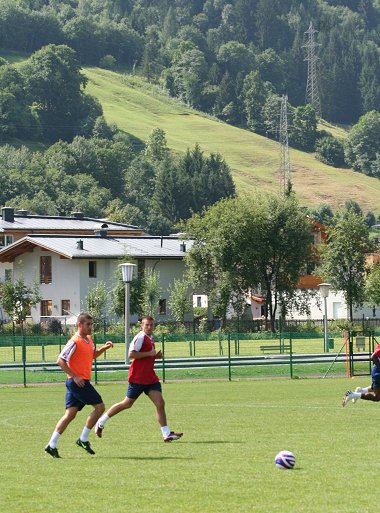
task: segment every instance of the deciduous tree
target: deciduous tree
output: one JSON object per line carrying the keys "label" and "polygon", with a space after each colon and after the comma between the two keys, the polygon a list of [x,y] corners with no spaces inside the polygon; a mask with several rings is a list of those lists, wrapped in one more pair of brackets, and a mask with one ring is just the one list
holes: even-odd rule
{"label": "deciduous tree", "polygon": [[241,294],[251,288],[260,287],[265,301],[273,330],[274,321],[279,305],[286,312],[286,305],[284,301],[295,293],[297,282],[311,254],[311,236],[307,219],[293,197],[258,195],[252,198],[243,198],[224,200],[211,207],[203,214],[194,215],[186,224],[187,236],[194,238],[195,242],[186,259],[189,269],[189,275],[195,287],[202,286],[206,293],[224,309],[224,314],[233,294]]}
{"label": "deciduous tree", "polygon": [[366,253],[370,250],[371,246],[369,238],[369,229],[362,216],[351,209],[341,209],[335,216],[335,224],[328,230],[329,240],[322,255],[322,265],[316,272],[323,276],[325,280],[331,283],[333,290],[337,291],[342,290],[348,306],[350,319],[352,322],[354,306],[362,306],[365,297]]}

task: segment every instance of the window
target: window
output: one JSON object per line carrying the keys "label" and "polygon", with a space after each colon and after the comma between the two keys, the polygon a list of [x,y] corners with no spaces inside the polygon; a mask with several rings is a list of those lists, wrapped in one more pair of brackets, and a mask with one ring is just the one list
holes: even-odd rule
{"label": "window", "polygon": [[202,300],[201,296],[197,296],[196,300],[197,306],[198,307],[202,307]]}
{"label": "window", "polygon": [[9,245],[13,243],[13,236],[11,235],[0,235],[0,247],[4,247]]}
{"label": "window", "polygon": [[160,300],[159,301],[159,315],[166,315],[166,299],[162,299]]}
{"label": "window", "polygon": [[97,274],[97,272],[96,261],[89,261],[89,277],[92,278],[96,278]]}
{"label": "window", "polygon": [[317,266],[316,262],[312,261],[311,261],[307,263],[306,268],[306,273],[307,275],[311,275],[315,270]]}
{"label": "window", "polygon": [[41,300],[41,314],[40,312],[41,317],[51,316],[52,314],[52,300]]}
{"label": "window", "polygon": [[70,300],[61,300],[61,315],[63,316],[70,315]]}
{"label": "window", "polygon": [[5,278],[4,276],[5,282],[11,282],[12,280],[12,273],[13,275],[12,269],[5,269]]}
{"label": "window", "polygon": [[48,284],[52,282],[52,265],[51,256],[41,256],[40,259],[40,283],[44,284]]}

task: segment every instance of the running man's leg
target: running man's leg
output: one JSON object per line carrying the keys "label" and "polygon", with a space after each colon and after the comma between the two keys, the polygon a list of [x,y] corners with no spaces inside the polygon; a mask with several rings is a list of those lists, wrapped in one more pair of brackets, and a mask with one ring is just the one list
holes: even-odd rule
{"label": "running man's leg", "polygon": [[165,409],[165,402],[162,395],[162,392],[157,390],[149,390],[148,394],[147,394],[149,398],[154,404],[156,408],[156,417],[159,424],[161,428],[167,426],[167,421]]}
{"label": "running man's leg", "polygon": [[110,418],[124,410],[131,408],[137,398],[132,398],[127,395],[124,400],[114,404],[107,411],[107,412],[100,416],[97,422],[95,430],[96,435],[100,438],[102,437],[102,433],[106,423]]}
{"label": "running man's leg", "polygon": [[58,441],[61,435],[65,430],[70,423],[75,418],[78,411],[78,407],[73,406],[66,408],[65,413],[59,420],[56,425],[54,432],[53,432],[48,444],[45,448],[45,452],[56,458],[60,458],[57,448]]}
{"label": "running man's leg", "polygon": [[380,400],[380,387],[377,387],[372,389],[372,392],[364,393],[361,394],[361,399],[375,402],[379,402]]}
{"label": "running man's leg", "polygon": [[93,410],[89,415],[86,420],[86,427],[91,430],[95,425],[98,420],[104,412],[105,410],[105,406],[103,402],[101,402],[101,403],[93,405],[92,405],[94,409]]}
{"label": "running man's leg", "polygon": [[170,430],[167,424],[167,420],[165,408],[165,402],[162,395],[161,386],[157,384],[156,387],[158,389],[150,389],[147,394],[156,407],[156,417],[159,424],[161,428],[162,435],[165,442],[170,442],[174,440],[177,440],[183,436],[183,433],[177,433]]}
{"label": "running man's leg", "polygon": [[77,406],[71,406],[73,407],[68,407],[65,412],[65,413],[57,423],[55,430],[57,432],[61,435],[65,430],[69,424],[73,421],[77,414],[79,409]]}

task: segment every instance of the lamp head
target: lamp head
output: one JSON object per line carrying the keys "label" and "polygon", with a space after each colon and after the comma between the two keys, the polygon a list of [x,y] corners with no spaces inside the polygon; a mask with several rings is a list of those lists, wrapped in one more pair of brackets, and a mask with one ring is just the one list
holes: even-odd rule
{"label": "lamp head", "polygon": [[319,291],[322,298],[327,298],[329,294],[329,291],[331,287],[331,284],[327,283],[322,283],[317,287],[319,287]]}
{"label": "lamp head", "polygon": [[122,276],[123,282],[128,283],[130,283],[133,279],[134,269],[137,267],[136,264],[128,263],[123,263],[118,266],[121,268],[122,272]]}

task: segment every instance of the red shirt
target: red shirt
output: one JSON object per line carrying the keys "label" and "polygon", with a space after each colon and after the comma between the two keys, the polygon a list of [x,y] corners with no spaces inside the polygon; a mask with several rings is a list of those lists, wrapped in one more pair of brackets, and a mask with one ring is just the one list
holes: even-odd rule
{"label": "red shirt", "polygon": [[[128,378],[128,382],[144,385],[150,385],[160,380],[154,371],[155,356],[138,359],[134,359],[131,364],[129,369]],[[144,352],[148,352],[155,348],[153,337],[147,335],[142,331],[135,336],[130,345],[129,351]]]}
{"label": "red shirt", "polygon": [[380,364],[380,344],[378,344],[375,349],[372,355],[372,357],[378,358],[377,359]]}

